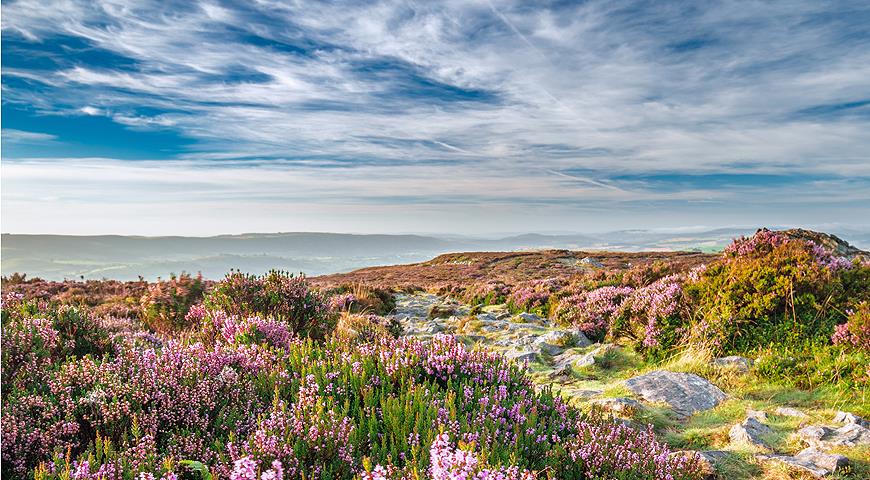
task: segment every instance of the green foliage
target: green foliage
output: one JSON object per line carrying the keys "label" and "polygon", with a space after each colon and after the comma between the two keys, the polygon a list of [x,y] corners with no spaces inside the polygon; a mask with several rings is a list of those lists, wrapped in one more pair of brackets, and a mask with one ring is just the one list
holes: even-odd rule
{"label": "green foliage", "polygon": [[178,276],[172,275],[168,281],[159,280],[149,285],[147,290],[140,300],[140,304],[142,311],[142,319],[146,326],[158,333],[166,333],[182,331],[190,327],[186,320],[186,316],[191,307],[203,299],[204,286],[201,274],[193,277],[185,272]]}
{"label": "green foliage", "polygon": [[231,272],[206,296],[204,304],[211,309],[223,311],[230,315],[241,317],[257,316],[266,319],[273,319],[286,323],[294,334],[315,339],[323,339],[335,328],[336,315],[327,308],[324,297],[321,293],[311,288],[303,275],[298,276],[282,271],[272,270],[262,276],[258,276],[237,272]]}

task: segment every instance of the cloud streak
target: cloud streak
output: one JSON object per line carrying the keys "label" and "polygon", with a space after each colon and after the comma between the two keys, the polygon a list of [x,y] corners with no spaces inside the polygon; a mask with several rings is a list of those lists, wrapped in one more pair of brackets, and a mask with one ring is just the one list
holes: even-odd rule
{"label": "cloud streak", "polygon": [[[665,205],[674,212],[659,219],[674,226],[701,212],[687,202],[716,202],[709,214],[723,222],[750,211],[749,199],[774,205],[757,220],[779,223],[817,201],[840,204],[845,212],[870,214],[859,206],[870,189],[870,116],[867,107],[870,96],[870,8],[864,2],[768,4],[753,2],[686,3],[568,2],[543,7],[536,3],[498,1],[468,2],[185,2],[166,7],[163,2],[40,2],[21,0],[3,5],[3,107],[8,129],[3,131],[4,232],[40,228],[39,220],[24,218],[6,205],[27,206],[42,182],[53,185],[55,198],[95,205],[109,197],[88,192],[78,172],[87,171],[102,185],[119,172],[148,179],[129,189],[109,189],[122,205],[138,202],[137,212],[170,197],[180,205],[184,197],[225,209],[226,198],[248,205],[306,204],[317,210],[323,229],[341,230],[347,211],[399,211],[413,204],[431,210],[430,224],[449,229],[457,210],[446,205],[483,205],[525,212],[551,223],[583,211],[621,210],[616,227],[629,227],[649,215],[651,206]],[[106,137],[96,130],[86,139],[78,129],[86,117],[111,123],[140,154],[135,165],[118,158],[75,160],[90,153],[81,144],[100,144]],[[676,175],[716,178],[773,175],[779,181],[720,183],[678,181]],[[522,229],[524,222],[480,210],[492,218],[467,225],[493,230]],[[381,231],[402,228],[408,218],[397,214],[378,216]],[[250,184],[207,188],[201,184],[226,178]],[[164,195],[157,200],[129,193],[145,186]],[[593,217],[586,216],[569,227],[583,229]],[[34,202],[37,219],[51,207]]]}

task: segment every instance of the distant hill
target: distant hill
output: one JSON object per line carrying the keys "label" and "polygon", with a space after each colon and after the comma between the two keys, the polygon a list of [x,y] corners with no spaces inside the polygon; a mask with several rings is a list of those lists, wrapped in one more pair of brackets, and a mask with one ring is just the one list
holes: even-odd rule
{"label": "distant hill", "polygon": [[[681,233],[634,230],[595,234],[529,234],[490,239],[483,238],[411,235],[366,235],[331,233],[256,233],[207,237],[155,237],[110,235],[88,236],[2,234],[2,275],[23,272],[29,276],[55,280],[80,278],[132,280],[140,276],[151,279],[183,271],[200,272],[207,278],[219,278],[232,268],[259,274],[271,268],[305,272],[311,276],[351,271],[362,267],[420,262],[444,253],[474,251],[515,251],[557,249],[597,251],[681,251],[718,252],[735,237],[754,233],[755,229],[720,229],[699,232]],[[848,231],[848,238],[858,246],[870,244],[870,234]]]}

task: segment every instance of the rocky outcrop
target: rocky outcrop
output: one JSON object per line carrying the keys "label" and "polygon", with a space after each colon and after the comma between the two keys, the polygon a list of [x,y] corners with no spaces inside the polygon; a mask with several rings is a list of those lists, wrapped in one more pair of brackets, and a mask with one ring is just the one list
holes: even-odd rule
{"label": "rocky outcrop", "polygon": [[740,423],[733,426],[729,432],[729,438],[733,444],[742,445],[749,445],[764,450],[770,450],[770,447],[763,437],[772,433],[771,428],[759,421],[756,417],[750,416]]}
{"label": "rocky outcrop", "polygon": [[644,409],[643,405],[639,402],[633,399],[624,397],[618,397],[614,398],[607,398],[592,400],[590,403],[599,407],[600,408],[616,415],[629,417],[633,416]]}
{"label": "rocky outcrop", "polygon": [[695,374],[674,372],[663,370],[657,370],[625,381],[625,387],[649,402],[663,402],[669,405],[678,416],[687,417],[698,411],[706,410],[714,407],[723,401],[726,397],[725,393],[707,380]]}
{"label": "rocky outcrop", "polygon": [[802,229],[791,229],[780,232],[792,238],[810,241],[819,245],[830,251],[836,256],[845,258],[849,260],[870,261],[870,253],[857,248],[851,245],[847,242],[834,235],[825,233]]}
{"label": "rocky outcrop", "polygon": [[785,455],[757,455],[756,458],[762,461],[771,461],[780,462],[794,469],[808,473],[815,477],[820,478],[829,475],[842,469],[848,466],[848,460],[844,455],[826,453],[814,447],[808,447],[797,454],[793,456]]}

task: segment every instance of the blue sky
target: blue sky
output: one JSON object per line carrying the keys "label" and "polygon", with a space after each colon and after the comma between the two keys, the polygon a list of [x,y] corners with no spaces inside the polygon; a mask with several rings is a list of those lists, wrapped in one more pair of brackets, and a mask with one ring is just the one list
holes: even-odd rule
{"label": "blue sky", "polygon": [[781,225],[869,227],[870,220],[870,5],[866,2],[620,2],[403,1],[399,2],[59,1],[3,1],[2,30],[2,232],[165,234],[205,235],[257,231],[307,231],[484,233],[535,231],[602,231],[614,229]]}

